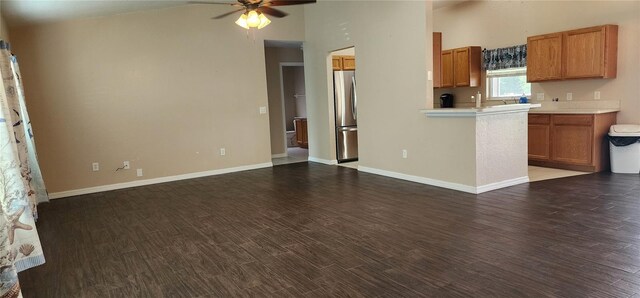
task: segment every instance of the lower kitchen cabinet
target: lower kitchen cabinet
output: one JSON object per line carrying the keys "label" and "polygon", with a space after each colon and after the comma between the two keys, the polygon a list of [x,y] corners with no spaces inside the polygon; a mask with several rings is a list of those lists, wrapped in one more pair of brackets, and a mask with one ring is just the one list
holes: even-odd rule
{"label": "lower kitchen cabinet", "polygon": [[296,141],[299,147],[304,148],[308,148],[308,140],[307,123],[307,119],[305,118],[296,118],[294,119],[295,123]]}
{"label": "lower kitchen cabinet", "polygon": [[610,126],[616,123],[616,113],[591,114],[529,114],[529,164],[533,165],[560,168],[581,171],[597,172],[609,169],[609,157],[608,142],[606,136]]}
{"label": "lower kitchen cabinet", "polygon": [[550,159],[550,115],[545,115],[529,114],[528,145],[528,153],[529,159],[533,159],[547,161]]}

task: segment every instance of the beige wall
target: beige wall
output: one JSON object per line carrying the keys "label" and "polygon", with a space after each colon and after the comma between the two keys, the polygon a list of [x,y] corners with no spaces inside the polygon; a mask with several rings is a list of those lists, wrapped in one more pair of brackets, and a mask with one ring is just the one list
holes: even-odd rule
{"label": "beige wall", "polygon": [[[408,175],[467,185],[476,186],[475,151],[475,118],[435,119],[426,117],[418,111],[432,104],[431,82],[427,82],[427,70],[432,68],[431,55],[431,2],[417,1],[374,1],[367,3],[367,12],[362,14],[362,5],[357,2],[320,1],[314,5],[305,7],[306,39],[304,46],[309,128],[310,157],[335,161],[335,142],[333,138],[333,106],[331,98],[331,73],[329,55],[334,50],[355,46],[357,57],[358,91],[359,166]],[[402,159],[402,149],[408,150],[408,159]],[[385,16],[376,19],[370,16]]]}
{"label": "beige wall", "polygon": [[270,118],[269,123],[270,127],[271,147],[271,154],[274,155],[286,153],[283,117],[284,109],[282,101],[282,96],[280,76],[280,63],[293,62],[303,63],[303,51],[299,48],[265,47],[265,57],[267,77],[269,112]]}
{"label": "beige wall", "polygon": [[[601,100],[619,100],[621,104],[621,111],[618,115],[618,123],[640,123],[640,61],[638,53],[640,46],[640,1],[470,1],[434,11],[434,31],[443,32],[443,48],[452,48],[470,45],[477,45],[487,48],[503,47],[526,43],[527,36],[549,33],[604,24],[619,24],[618,61],[617,79],[594,79],[539,83],[532,84],[532,94],[545,93],[546,100],[542,103],[547,103],[555,97],[565,101],[567,92],[572,92],[574,101],[593,101],[593,91],[601,91]],[[473,88],[455,88],[448,90],[436,90],[436,96],[445,91],[456,93],[457,100],[468,101],[469,97],[477,91]],[[483,80],[482,93],[486,88]]]}
{"label": "beige wall", "polygon": [[[268,105],[263,39],[286,40],[303,40],[303,7],[291,7],[287,18],[273,20],[270,26],[251,34],[234,24],[233,16],[216,22],[210,17],[226,11],[225,7],[182,6],[174,8],[16,28],[11,31],[14,52],[19,56],[25,85],[27,102],[34,128],[41,165],[49,191],[56,192],[131,181],[257,164],[270,162],[269,115],[259,115],[259,107]],[[132,170],[115,172],[125,159],[130,161]],[[101,162],[101,172],[91,172],[91,162]],[[136,178],[136,168],[144,169],[144,177]],[[219,156],[220,147],[226,147],[226,156]]]}

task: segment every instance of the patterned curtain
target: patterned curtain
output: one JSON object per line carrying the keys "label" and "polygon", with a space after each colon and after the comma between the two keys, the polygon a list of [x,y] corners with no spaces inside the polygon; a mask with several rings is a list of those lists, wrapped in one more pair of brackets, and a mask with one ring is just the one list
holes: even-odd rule
{"label": "patterned curtain", "polygon": [[36,229],[35,220],[37,216],[36,206],[38,202],[48,201],[48,197],[37,162],[36,157],[32,131],[26,109],[23,92],[16,60],[11,56],[7,42],[0,41],[0,72],[2,76],[0,83],[0,297],[22,297],[17,273],[26,269],[43,264],[45,260]]}
{"label": "patterned curtain", "polygon": [[526,66],[527,50],[527,45],[525,44],[505,48],[501,48],[488,50],[487,49],[483,50],[483,66],[485,70],[494,70],[525,67]]}

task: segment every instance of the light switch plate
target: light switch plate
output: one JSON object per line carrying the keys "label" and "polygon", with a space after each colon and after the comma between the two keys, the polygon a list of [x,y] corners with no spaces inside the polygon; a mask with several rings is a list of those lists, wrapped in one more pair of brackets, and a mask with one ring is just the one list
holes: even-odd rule
{"label": "light switch plate", "polygon": [[433,79],[433,73],[432,71],[428,71],[427,73],[427,77],[428,81],[432,81]]}
{"label": "light switch plate", "polygon": [[537,93],[537,95],[536,99],[539,101],[543,101],[544,99],[544,93]]}
{"label": "light switch plate", "polygon": [[567,101],[571,101],[572,99],[572,92],[571,94],[570,92],[566,94],[566,99]]}
{"label": "light switch plate", "polygon": [[599,100],[601,97],[600,91],[595,91],[594,94],[594,98],[595,100]]}
{"label": "light switch plate", "polygon": [[266,114],[267,112],[267,108],[265,107],[260,107],[259,109],[259,113],[262,114]]}

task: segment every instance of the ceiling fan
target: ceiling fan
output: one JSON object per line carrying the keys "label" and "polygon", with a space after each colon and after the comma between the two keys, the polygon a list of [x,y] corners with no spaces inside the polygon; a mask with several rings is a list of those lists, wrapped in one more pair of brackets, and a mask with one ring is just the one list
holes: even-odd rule
{"label": "ceiling fan", "polygon": [[211,19],[220,19],[241,11],[245,11],[236,22],[236,24],[246,29],[253,28],[261,29],[268,25],[271,21],[264,14],[279,18],[287,16],[289,14],[277,9],[271,7],[276,6],[282,6],[315,3],[317,0],[237,0],[237,3],[200,1],[189,1],[189,3],[198,4],[228,5],[241,8],[214,17]]}

